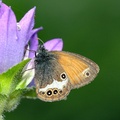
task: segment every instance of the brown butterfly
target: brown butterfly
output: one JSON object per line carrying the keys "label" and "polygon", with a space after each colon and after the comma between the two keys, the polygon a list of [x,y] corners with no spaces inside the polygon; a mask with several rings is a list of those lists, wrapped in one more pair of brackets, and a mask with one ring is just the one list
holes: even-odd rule
{"label": "brown butterfly", "polygon": [[72,89],[78,88],[83,86],[89,83],[95,78],[99,71],[99,67],[96,63],[89,59],[80,55],[74,53],[61,51],[48,51],[43,47],[45,46],[40,46],[35,56],[35,76],[36,92],[38,96],[38,98],[44,101],[48,101],[49,102],[63,100],[61,99],[66,99],[66,97]]}

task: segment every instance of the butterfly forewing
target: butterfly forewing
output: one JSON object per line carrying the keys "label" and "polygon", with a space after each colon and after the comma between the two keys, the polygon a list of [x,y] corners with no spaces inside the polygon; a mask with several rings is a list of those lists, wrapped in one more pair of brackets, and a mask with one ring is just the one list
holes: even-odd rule
{"label": "butterfly forewing", "polygon": [[53,53],[57,55],[58,57],[58,61],[59,63],[65,71],[68,76],[70,80],[70,82],[72,86],[72,88],[75,88],[83,86],[91,82],[96,76],[99,71],[99,68],[97,64],[91,60],[80,55],[74,54],[75,53],[66,52],[62,52],[64,51],[60,52],[54,51]]}

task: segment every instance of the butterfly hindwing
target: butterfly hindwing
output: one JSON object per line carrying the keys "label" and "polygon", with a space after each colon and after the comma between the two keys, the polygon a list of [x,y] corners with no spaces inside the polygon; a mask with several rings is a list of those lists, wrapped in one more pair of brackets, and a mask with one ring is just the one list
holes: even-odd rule
{"label": "butterfly hindwing", "polygon": [[67,98],[66,97],[69,93],[71,89],[70,87],[71,87],[70,83],[66,74],[64,70],[60,64],[58,63],[57,59],[52,59],[47,61],[44,63],[43,61],[42,64],[37,65],[35,79],[36,88],[36,92],[38,96],[38,98],[42,100],[51,102],[52,101],[57,101],[63,99]]}

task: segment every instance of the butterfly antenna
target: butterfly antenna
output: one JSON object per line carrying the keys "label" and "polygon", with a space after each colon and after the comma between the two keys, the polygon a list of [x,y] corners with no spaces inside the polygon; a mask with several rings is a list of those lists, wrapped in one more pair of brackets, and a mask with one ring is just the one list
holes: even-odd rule
{"label": "butterfly antenna", "polygon": [[39,49],[42,51],[44,51],[45,50],[44,43],[39,37],[38,39],[42,44],[39,45]]}
{"label": "butterfly antenna", "polygon": [[39,37],[38,39],[42,44],[43,46],[44,43]]}

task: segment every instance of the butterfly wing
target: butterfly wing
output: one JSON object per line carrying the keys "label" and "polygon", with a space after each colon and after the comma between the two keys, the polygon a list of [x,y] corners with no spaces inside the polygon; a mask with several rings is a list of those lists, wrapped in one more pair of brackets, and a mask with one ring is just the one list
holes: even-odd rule
{"label": "butterfly wing", "polygon": [[91,60],[87,58],[80,55],[68,52],[66,52],[60,51],[62,52],[57,51],[53,51],[52,53],[57,55],[58,57],[58,59],[57,59],[59,63],[65,71],[69,78],[72,88],[72,89],[80,87],[85,85],[91,82],[96,77],[98,72],[99,72],[99,68],[97,64]]}
{"label": "butterfly wing", "polygon": [[[42,64],[37,64],[35,71],[36,71],[35,74],[36,93],[37,93],[39,99],[43,100],[44,101],[50,102],[57,101],[63,99],[67,98],[66,97],[69,93],[71,89],[71,86],[68,78],[64,70],[60,64],[58,63],[57,58],[56,60],[53,54],[52,59],[49,60],[45,60],[47,61],[40,63]],[[50,57],[50,54],[49,55]]]}
{"label": "butterfly wing", "polygon": [[[42,53],[42,54],[40,53],[39,55],[44,55],[36,62],[40,62],[35,65],[35,76],[36,92],[38,96],[38,98],[44,101],[52,102],[53,101],[57,101],[63,99],[65,99],[68,94],[69,94],[70,90],[75,88],[80,87],[89,83],[94,79],[99,71],[99,68],[97,64],[87,58],[83,57],[83,56],[68,52],[58,51],[51,51],[53,52],[48,52],[47,55]],[[44,56],[45,55],[47,56]]]}

